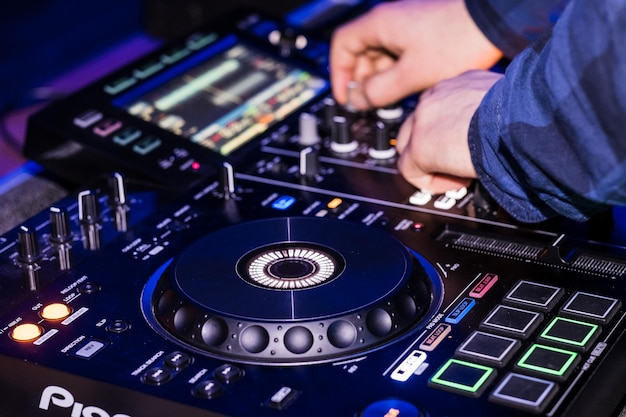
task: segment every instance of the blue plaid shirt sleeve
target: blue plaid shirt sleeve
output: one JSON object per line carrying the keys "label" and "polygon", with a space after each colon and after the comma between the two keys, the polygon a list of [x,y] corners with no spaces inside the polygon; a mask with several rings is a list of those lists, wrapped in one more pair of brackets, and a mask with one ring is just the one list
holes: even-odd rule
{"label": "blue plaid shirt sleeve", "polygon": [[530,44],[538,39],[544,31],[555,23],[570,0],[465,0],[465,4],[474,21],[485,36],[509,58],[514,57]]}
{"label": "blue plaid shirt sleeve", "polygon": [[593,214],[610,206],[626,204],[626,65],[626,0],[572,0],[555,25],[532,45],[515,58],[507,68],[505,75],[487,94],[473,117],[469,131],[469,146],[475,168],[482,183],[503,208],[521,221],[537,222],[558,214],[583,221]]}

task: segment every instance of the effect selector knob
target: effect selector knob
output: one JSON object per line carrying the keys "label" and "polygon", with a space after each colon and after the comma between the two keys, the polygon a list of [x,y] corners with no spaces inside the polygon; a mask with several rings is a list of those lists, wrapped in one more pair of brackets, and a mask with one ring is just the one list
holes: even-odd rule
{"label": "effect selector knob", "polygon": [[346,118],[342,116],[335,116],[333,119],[333,123],[331,133],[331,141],[330,146],[331,150],[337,153],[350,153],[355,151],[358,147],[358,143],[352,136],[350,130],[350,126]]}

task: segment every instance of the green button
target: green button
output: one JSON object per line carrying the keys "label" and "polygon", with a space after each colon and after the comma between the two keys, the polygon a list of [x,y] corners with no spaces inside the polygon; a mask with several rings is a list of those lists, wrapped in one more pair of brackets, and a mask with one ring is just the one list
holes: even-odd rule
{"label": "green button", "polygon": [[555,317],[540,335],[539,340],[546,343],[555,344],[561,347],[567,347],[575,349],[579,351],[587,351],[598,337],[600,326],[598,325],[561,317]]}
{"label": "green button", "polygon": [[528,350],[516,364],[519,369],[527,370],[539,375],[546,377],[551,377],[558,380],[563,380],[567,379],[580,359],[578,353],[558,348],[544,345],[534,344]]}
{"label": "green button", "polygon": [[495,369],[489,367],[455,359],[450,359],[435,373],[428,383],[429,386],[473,397],[478,397],[495,377],[496,373]]}

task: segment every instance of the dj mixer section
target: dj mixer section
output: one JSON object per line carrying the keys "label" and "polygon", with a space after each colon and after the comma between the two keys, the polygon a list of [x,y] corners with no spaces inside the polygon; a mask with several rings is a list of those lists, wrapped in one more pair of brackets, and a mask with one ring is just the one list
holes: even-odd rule
{"label": "dj mixer section", "polygon": [[256,14],[246,14],[173,43],[38,113],[29,120],[26,154],[57,174],[82,185],[79,191],[0,237],[0,388],[9,401],[0,401],[0,416],[134,417],[182,415],[216,417],[281,417],[336,416],[340,417],[617,416],[624,405],[626,367],[625,250],[613,240],[595,241],[579,231],[569,233],[565,221],[533,226],[516,224],[490,200],[478,184],[437,196],[418,191],[402,179],[397,170],[394,138],[401,123],[415,105],[415,98],[372,112],[359,112],[337,105],[330,95],[327,68],[328,40],[318,32],[299,30]]}

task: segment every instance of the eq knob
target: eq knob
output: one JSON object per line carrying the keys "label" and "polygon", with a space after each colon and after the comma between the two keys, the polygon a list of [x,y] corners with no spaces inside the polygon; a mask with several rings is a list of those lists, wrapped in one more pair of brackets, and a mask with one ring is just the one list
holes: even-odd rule
{"label": "eq knob", "polygon": [[352,136],[350,126],[345,116],[335,116],[333,119],[330,148],[333,151],[340,154],[345,154],[353,152],[358,148],[358,143]]}
{"label": "eq knob", "polygon": [[67,270],[71,268],[71,256],[73,236],[70,227],[69,217],[67,211],[56,207],[51,207],[49,211],[50,217],[50,241],[57,255],[60,270]]}
{"label": "eq knob", "polygon": [[371,158],[379,160],[384,160],[393,158],[396,154],[396,149],[391,144],[389,134],[389,130],[386,124],[378,120],[375,125],[373,144],[368,150],[368,152]]}
{"label": "eq knob", "polygon": [[80,223],[84,248],[90,250],[99,250],[101,243],[101,236],[100,213],[97,197],[95,193],[89,190],[85,190],[78,194],[78,218]]}
{"label": "eq knob", "polygon": [[127,196],[124,177],[119,173],[114,173],[108,178],[109,192],[109,205],[115,218],[115,226],[117,231],[124,232],[128,230],[128,218],[129,208],[127,202]]}
{"label": "eq knob", "polygon": [[20,226],[18,233],[18,255],[17,259],[19,264],[21,265],[28,288],[32,291],[36,291],[39,286],[39,277],[38,273],[39,267],[37,263],[41,256],[36,230],[26,226]]}

